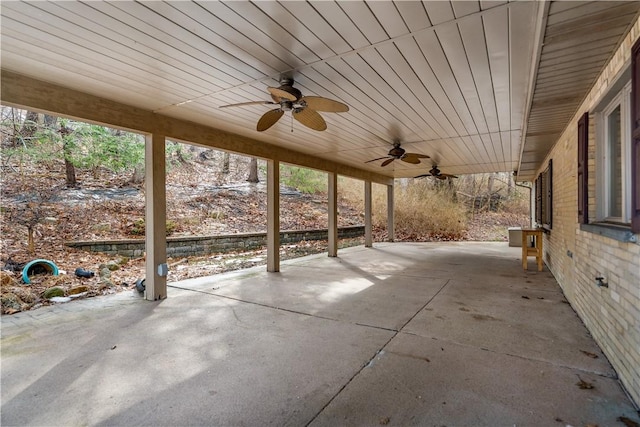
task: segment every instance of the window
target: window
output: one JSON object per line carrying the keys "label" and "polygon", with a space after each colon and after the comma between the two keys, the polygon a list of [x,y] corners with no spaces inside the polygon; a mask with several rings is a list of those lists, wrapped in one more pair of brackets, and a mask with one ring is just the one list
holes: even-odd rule
{"label": "window", "polygon": [[615,93],[613,98],[601,111],[597,112],[596,121],[597,136],[596,145],[596,187],[597,221],[628,225],[631,221],[631,157],[630,152],[631,146],[630,113],[631,105],[631,85],[629,81],[619,92]]}
{"label": "window", "polygon": [[551,230],[552,226],[552,160],[549,160],[548,167],[536,178],[536,221],[538,225],[547,230]]}
{"label": "window", "polygon": [[638,241],[633,233],[640,234],[640,38],[631,48],[631,67],[623,72],[594,111],[596,118],[596,221],[590,221],[588,213],[589,169],[588,164],[589,128],[588,112],[578,121],[578,160],[577,169],[578,187],[577,202],[578,218],[581,230],[597,233],[625,242]]}

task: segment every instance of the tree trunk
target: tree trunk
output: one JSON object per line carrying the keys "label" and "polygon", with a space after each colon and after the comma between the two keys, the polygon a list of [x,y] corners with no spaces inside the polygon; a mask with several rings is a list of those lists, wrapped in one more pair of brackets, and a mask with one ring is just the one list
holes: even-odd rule
{"label": "tree trunk", "polygon": [[449,178],[447,179],[448,183],[448,188],[451,196],[451,200],[455,203],[459,202],[458,201],[457,196],[456,186],[455,188],[454,182],[452,178]]}
{"label": "tree trunk", "polygon": [[175,152],[179,162],[185,165],[189,164],[189,163],[184,154],[182,150],[182,146],[181,144],[177,142],[173,142],[174,146],[176,147],[176,151]]}
{"label": "tree trunk", "polygon": [[67,141],[63,141],[63,150],[65,166],[66,178],[66,188],[75,188],[77,185],[76,175],[75,168],[71,160],[72,156],[71,149]]}
{"label": "tree trunk", "polygon": [[25,145],[29,145],[33,139],[37,131],[38,127],[38,112],[28,111],[27,112],[26,116],[18,135],[18,140]]}
{"label": "tree trunk", "polygon": [[256,158],[251,158],[250,164],[249,167],[249,175],[247,179],[248,182],[253,183],[258,183],[259,181],[258,175],[257,160]]}
{"label": "tree trunk", "polygon": [[65,164],[66,180],[66,188],[75,188],[77,184],[75,168],[72,162],[73,154],[73,145],[72,136],[70,136],[73,132],[71,128],[66,127],[62,124],[58,131],[61,136],[62,140],[63,150],[63,155]]}
{"label": "tree trunk", "polygon": [[495,173],[491,173],[488,178],[487,187],[487,200],[485,208],[486,211],[491,211],[491,205],[493,189],[495,177]]}
{"label": "tree trunk", "polygon": [[44,121],[44,126],[48,128],[53,129],[55,128],[57,123],[58,117],[45,114],[44,113],[44,118],[43,123]]}
{"label": "tree trunk", "polygon": [[128,182],[130,184],[138,185],[143,183],[145,178],[145,174],[144,163],[143,165],[142,163],[135,166],[134,171],[131,177]]}
{"label": "tree trunk", "polygon": [[66,187],[69,188],[75,188],[77,185],[76,175],[74,166],[69,159],[65,156],[65,160],[66,182]]}
{"label": "tree trunk", "polygon": [[223,154],[222,173],[226,175],[229,174],[230,168],[229,163],[230,165],[230,153],[228,152],[224,152]]}
{"label": "tree trunk", "polygon": [[495,174],[491,173],[488,178],[487,189],[487,191],[490,195],[493,191],[493,187],[495,178]]}

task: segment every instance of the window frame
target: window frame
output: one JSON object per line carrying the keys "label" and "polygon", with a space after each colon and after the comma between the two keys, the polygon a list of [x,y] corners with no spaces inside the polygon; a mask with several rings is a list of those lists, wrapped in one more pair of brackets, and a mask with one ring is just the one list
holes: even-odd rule
{"label": "window frame", "polygon": [[[631,83],[631,118],[630,129],[631,133],[630,148],[630,184],[631,198],[630,202],[631,208],[631,223],[625,226],[613,224],[593,222],[589,220],[588,204],[589,184],[588,150],[589,142],[589,111],[585,112],[577,123],[578,148],[577,171],[577,203],[577,214],[579,226],[581,231],[602,235],[619,241],[640,244],[638,237],[640,233],[640,37],[634,43],[631,49],[631,67],[621,72],[622,76],[628,73]],[[599,105],[606,103],[620,87],[616,81],[610,88]],[[618,80],[623,83],[624,78]],[[596,112],[602,108],[595,108]]]}
{"label": "window frame", "polygon": [[546,231],[551,231],[552,227],[553,211],[553,174],[552,159],[550,159],[546,169],[540,173],[536,179],[535,198],[536,196],[536,223]]}
{"label": "window frame", "polygon": [[[631,190],[630,186],[631,178],[631,83],[629,79],[619,91],[613,94],[612,98],[605,107],[596,112],[596,216],[595,221],[626,226],[631,226]],[[610,144],[608,140],[609,134],[608,117],[618,106],[620,107],[621,163],[622,175],[621,180],[622,190],[621,210],[622,216],[618,217],[610,215],[609,209],[611,197],[610,187],[611,179],[611,173],[609,159]]]}

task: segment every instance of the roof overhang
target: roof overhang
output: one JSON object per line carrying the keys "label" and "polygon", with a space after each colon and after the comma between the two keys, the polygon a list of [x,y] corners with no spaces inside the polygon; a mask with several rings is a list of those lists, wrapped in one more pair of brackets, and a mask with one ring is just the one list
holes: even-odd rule
{"label": "roof overhang", "polygon": [[[504,1],[382,2],[92,2],[19,1],[1,3],[2,103],[143,132],[163,132],[167,137],[257,157],[270,158],[379,182],[423,174],[436,162],[444,173],[461,174],[518,170],[518,179],[530,181],[637,15],[640,2],[508,2]],[[266,86],[277,86],[281,76],[291,76],[304,95],[324,96],[350,105],[347,113],[322,113],[329,127],[323,132],[310,130],[286,116],[264,133],[256,130],[257,119],[271,107],[255,105],[219,109],[222,105],[269,99]],[[379,162],[365,162],[387,155],[393,139],[400,139],[407,151],[431,156],[417,165],[397,160],[383,168]]]}

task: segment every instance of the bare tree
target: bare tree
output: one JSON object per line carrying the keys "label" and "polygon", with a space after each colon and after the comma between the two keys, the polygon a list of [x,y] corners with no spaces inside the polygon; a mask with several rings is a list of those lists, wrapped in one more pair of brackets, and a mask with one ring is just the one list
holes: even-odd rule
{"label": "bare tree", "polygon": [[230,170],[230,153],[228,152],[224,152],[223,154],[222,169],[222,173],[226,175],[229,174]]}
{"label": "bare tree", "polygon": [[37,112],[31,111],[27,111],[26,115],[19,133],[18,137],[24,144],[28,145],[35,135],[38,129],[38,125],[39,117]]}
{"label": "bare tree", "polygon": [[254,156],[250,161],[249,168],[249,175],[247,179],[248,182],[253,183],[258,183],[259,181],[258,173],[257,160]]}
{"label": "bare tree", "polygon": [[172,142],[173,144],[175,149],[175,153],[178,160],[181,164],[185,165],[189,164],[189,162],[184,153],[182,149],[182,144],[178,142],[174,141]]}
{"label": "bare tree", "polygon": [[49,188],[45,189],[39,189],[32,193],[32,199],[24,203],[15,204],[8,207],[9,215],[9,222],[14,222],[25,227],[27,231],[28,250],[30,254],[35,253],[35,240],[34,236],[37,226],[44,221],[48,211],[44,204],[50,201],[53,195],[53,190]]}
{"label": "bare tree", "polygon": [[138,185],[144,183],[145,175],[145,168],[144,163],[138,163],[134,168],[133,174],[132,175],[128,181],[127,184]]}
{"label": "bare tree", "polygon": [[73,130],[61,124],[60,128],[58,131],[62,137],[64,161],[65,165],[66,183],[66,188],[75,188],[77,184],[76,174],[75,167],[72,162],[73,150],[73,145],[72,136]]}
{"label": "bare tree", "polygon": [[43,116],[43,123],[44,127],[52,129],[54,129],[56,125],[58,118],[58,117],[45,114]]}

